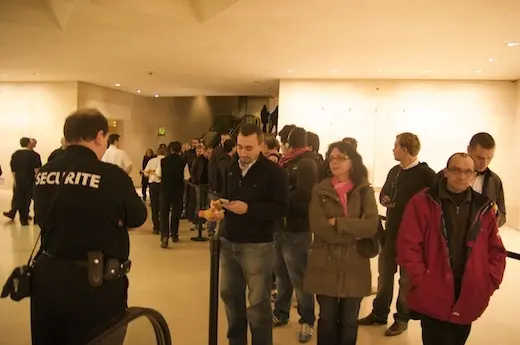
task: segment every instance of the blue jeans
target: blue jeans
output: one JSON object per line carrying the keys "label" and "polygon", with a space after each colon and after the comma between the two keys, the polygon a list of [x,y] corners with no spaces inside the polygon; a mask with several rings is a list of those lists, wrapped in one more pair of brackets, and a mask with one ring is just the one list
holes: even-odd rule
{"label": "blue jeans", "polygon": [[[227,335],[230,345],[247,345],[247,326],[249,322],[252,336],[252,345],[272,345],[272,310],[270,301],[272,276],[274,261],[274,243],[233,243],[221,237],[221,249],[220,253],[221,267],[221,297],[224,303],[228,321],[228,331]],[[246,308],[246,286],[248,291],[249,307]]]}
{"label": "blue jeans", "polygon": [[275,234],[275,268],[276,284],[278,295],[275,304],[274,315],[279,317],[284,316],[289,319],[293,292],[295,289],[298,306],[298,312],[300,316],[300,324],[305,323],[313,326],[315,322],[315,308],[314,295],[303,291],[303,280],[306,268],[308,254],[311,242],[311,235],[307,232],[299,233],[280,231]]}

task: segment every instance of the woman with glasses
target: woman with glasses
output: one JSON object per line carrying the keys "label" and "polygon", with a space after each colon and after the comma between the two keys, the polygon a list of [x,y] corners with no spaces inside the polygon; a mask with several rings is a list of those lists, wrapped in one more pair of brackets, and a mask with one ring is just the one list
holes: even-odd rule
{"label": "woman with glasses", "polygon": [[304,284],[305,291],[316,294],[320,309],[317,345],[356,345],[358,327],[357,320],[362,298],[371,294],[371,274],[369,256],[364,253],[361,239],[372,239],[378,230],[379,218],[374,192],[367,179],[367,170],[361,157],[351,145],[341,142],[330,144],[326,157],[329,169],[329,176],[314,187],[309,213],[311,230],[315,236],[309,255]]}

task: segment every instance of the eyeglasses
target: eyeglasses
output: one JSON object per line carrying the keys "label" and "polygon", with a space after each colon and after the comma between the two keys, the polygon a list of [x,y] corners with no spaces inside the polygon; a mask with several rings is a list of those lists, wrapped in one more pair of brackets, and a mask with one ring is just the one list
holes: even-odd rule
{"label": "eyeglasses", "polygon": [[448,168],[448,171],[452,173],[454,173],[465,176],[472,176],[476,175],[476,171],[470,170],[464,170],[457,168]]}
{"label": "eyeglasses", "polygon": [[329,156],[328,160],[331,162],[335,161],[342,162],[346,161],[350,159],[350,157],[342,155],[337,155],[339,156]]}

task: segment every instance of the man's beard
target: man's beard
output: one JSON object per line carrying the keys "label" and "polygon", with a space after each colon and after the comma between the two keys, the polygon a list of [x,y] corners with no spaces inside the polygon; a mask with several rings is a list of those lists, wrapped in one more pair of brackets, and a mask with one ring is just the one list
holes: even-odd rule
{"label": "man's beard", "polygon": [[252,162],[251,158],[247,157],[242,157],[244,158],[239,158],[239,164],[242,169],[248,168],[246,167]]}

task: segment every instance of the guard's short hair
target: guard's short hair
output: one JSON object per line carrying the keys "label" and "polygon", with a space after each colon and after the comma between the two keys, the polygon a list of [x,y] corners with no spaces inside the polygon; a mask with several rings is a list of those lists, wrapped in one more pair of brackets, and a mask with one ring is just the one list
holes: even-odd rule
{"label": "guard's short hair", "polygon": [[477,147],[477,146],[481,146],[484,149],[494,149],[496,145],[494,138],[488,133],[484,132],[480,132],[472,136],[469,145],[469,147],[473,149]]}
{"label": "guard's short hair", "polygon": [[81,109],[74,112],[66,118],[64,126],[64,136],[67,143],[73,143],[81,141],[91,141],[95,140],[99,131],[101,131],[105,136],[108,132],[109,127],[108,125],[108,121],[102,113],[96,109],[91,108],[89,109]]}
{"label": "guard's short hair", "polygon": [[157,150],[157,155],[162,155],[163,157],[166,153],[166,147],[164,146],[159,146]]}
{"label": "guard's short hair", "polygon": [[224,142],[223,147],[224,152],[228,153],[232,152],[236,145],[235,141],[231,139],[229,139]]}
{"label": "guard's short hair", "polygon": [[405,132],[396,136],[397,141],[400,146],[406,149],[409,154],[414,157],[418,155],[420,151],[421,146],[420,141],[417,135],[414,134],[409,132]]}
{"label": "guard's short hair", "polygon": [[318,152],[320,148],[320,140],[319,136],[315,133],[311,132],[307,132],[307,145],[312,148],[313,151]]}
{"label": "guard's short hair", "polygon": [[26,137],[22,137],[20,140],[20,146],[23,148],[27,148],[30,143],[30,138]]}
{"label": "guard's short hair", "polygon": [[178,154],[180,153],[182,148],[182,144],[178,141],[173,141],[175,142],[171,142],[168,146],[168,150],[169,149],[171,153]]}
{"label": "guard's short hair", "polygon": [[279,141],[275,138],[268,138],[264,140],[264,142],[265,146],[270,150],[274,150],[279,151],[281,146],[280,145]]}
{"label": "guard's short hair", "polygon": [[117,141],[119,141],[120,137],[120,135],[118,134],[110,134],[109,137],[108,141],[110,145],[112,145]]}
{"label": "guard's short hair", "polygon": [[241,126],[239,130],[239,134],[246,136],[256,135],[258,139],[258,140],[260,144],[263,140],[263,134],[262,130],[258,125],[254,124],[245,124]]}

